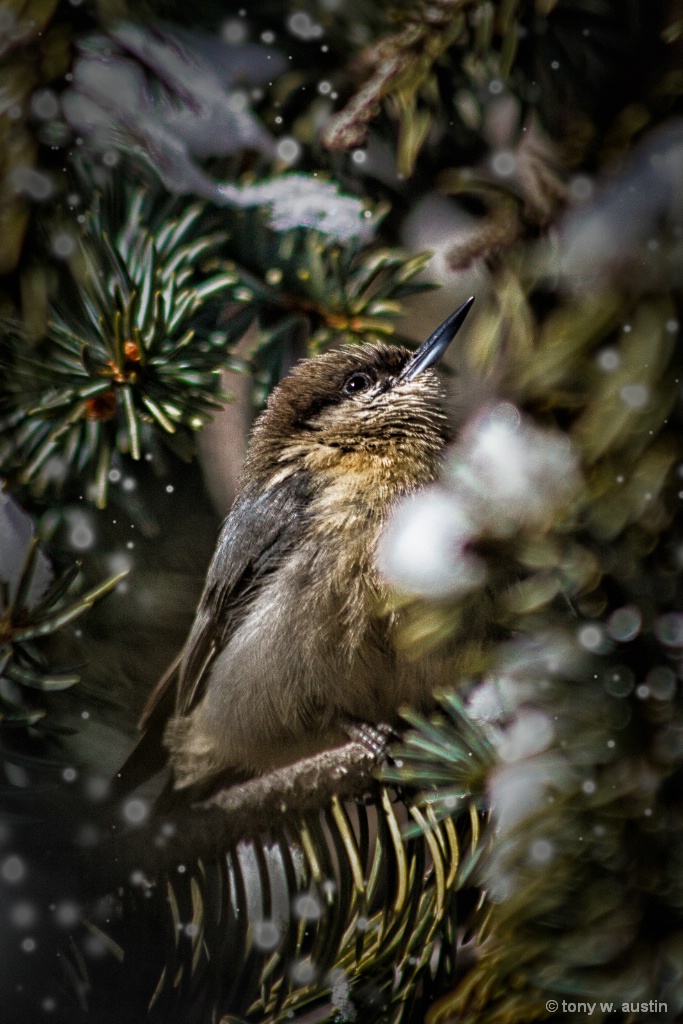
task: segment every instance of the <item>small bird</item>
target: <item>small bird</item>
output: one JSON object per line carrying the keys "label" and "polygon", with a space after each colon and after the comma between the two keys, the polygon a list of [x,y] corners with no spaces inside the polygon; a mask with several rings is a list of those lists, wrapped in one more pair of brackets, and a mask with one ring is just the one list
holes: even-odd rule
{"label": "small bird", "polygon": [[347,345],[297,364],[272,393],[252,432],[239,492],[222,527],[193,624],[179,659],[153,691],[141,720],[142,740],[120,774],[135,778],[135,765],[145,753],[145,735],[156,742],[155,768],[170,760],[174,790],[205,786],[222,775],[247,778],[346,741],[351,723],[393,724],[401,706],[430,707],[433,690],[453,678],[453,653],[412,659],[395,644],[401,613],[387,611],[387,588],[374,563],[374,552],[381,530],[397,500],[434,480],[450,433],[441,381],[434,370],[475,301],[471,296],[415,351],[384,344]]}

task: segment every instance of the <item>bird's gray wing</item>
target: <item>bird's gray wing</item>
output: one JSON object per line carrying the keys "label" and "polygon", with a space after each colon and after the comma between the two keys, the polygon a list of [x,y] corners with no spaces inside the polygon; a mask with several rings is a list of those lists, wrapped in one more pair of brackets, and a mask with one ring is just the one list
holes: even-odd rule
{"label": "bird's gray wing", "polygon": [[148,701],[139,723],[141,736],[112,781],[111,800],[117,801],[163,769],[168,760],[168,751],[163,741],[166,724],[174,714],[186,714],[201,697],[209,668],[215,655],[220,652],[238,625],[255,592],[296,545],[306,527],[307,511],[311,493],[311,478],[302,470],[273,487],[247,488],[238,498],[223,525],[191,631],[184,648],[157,684]]}
{"label": "bird's gray wing", "polygon": [[[305,524],[311,489],[310,476],[301,470],[273,487],[253,493],[247,489],[237,500],[222,527],[192,628],[180,657],[178,669],[175,714],[186,715],[201,698],[209,668],[214,658],[225,646],[241,621],[255,593],[297,543]],[[143,727],[164,695],[154,692],[141,722]],[[173,682],[169,677],[164,688]]]}

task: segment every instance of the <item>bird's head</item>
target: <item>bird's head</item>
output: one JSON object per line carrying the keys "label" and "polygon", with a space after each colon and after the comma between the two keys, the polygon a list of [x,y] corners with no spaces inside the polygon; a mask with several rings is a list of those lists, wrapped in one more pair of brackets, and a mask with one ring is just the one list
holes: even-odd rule
{"label": "bird's head", "polygon": [[301,361],[272,393],[266,409],[254,426],[246,470],[247,475],[270,476],[298,466],[337,473],[384,473],[419,483],[433,476],[436,460],[449,438],[449,424],[443,408],[443,387],[434,369],[466,317],[473,301],[471,297],[414,352],[402,347],[383,344],[346,345],[323,355]]}

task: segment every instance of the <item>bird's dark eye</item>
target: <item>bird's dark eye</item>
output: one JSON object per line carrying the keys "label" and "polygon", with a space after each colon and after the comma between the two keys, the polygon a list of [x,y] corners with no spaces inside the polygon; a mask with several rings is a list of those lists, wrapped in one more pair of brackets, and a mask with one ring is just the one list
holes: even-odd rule
{"label": "bird's dark eye", "polygon": [[372,386],[373,382],[368,374],[360,372],[355,372],[346,381],[342,390],[345,395],[351,396],[368,389]]}

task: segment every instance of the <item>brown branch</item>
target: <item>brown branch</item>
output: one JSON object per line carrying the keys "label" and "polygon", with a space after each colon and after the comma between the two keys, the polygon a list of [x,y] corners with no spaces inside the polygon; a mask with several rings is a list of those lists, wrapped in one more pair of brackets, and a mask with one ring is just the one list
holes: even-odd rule
{"label": "brown branch", "polygon": [[[129,880],[133,871],[151,877],[179,864],[216,858],[244,839],[264,835],[307,812],[323,809],[335,795],[345,800],[360,797],[374,785],[374,772],[381,758],[360,742],[352,741],[340,747],[320,753],[241,784],[219,790],[204,802],[179,809],[163,816],[156,816],[141,826],[122,833],[97,850],[97,862],[86,866],[100,890],[108,890]],[[112,873],[104,877],[102,867]]]}
{"label": "brown branch", "polygon": [[369,77],[343,109],[331,116],[322,134],[323,145],[330,150],[343,150],[362,145],[366,139],[370,123],[379,113],[382,101],[391,94],[402,89],[414,97],[428,78],[433,65],[463,33],[467,29],[462,11],[473,4],[474,0],[424,0],[412,10],[401,11],[402,29],[372,44],[363,51],[358,62],[368,72]]}
{"label": "brown branch", "polygon": [[449,248],[446,254],[448,265],[454,272],[466,269],[477,259],[494,256],[502,250],[510,247],[521,238],[524,228],[521,219],[516,211],[512,210],[501,210],[482,220],[479,224],[477,230],[472,232]]}
{"label": "brown branch", "polygon": [[388,90],[392,81],[403,69],[403,62],[398,55],[381,62],[375,72],[343,109],[331,117],[322,135],[323,144],[330,150],[343,150],[362,145],[366,139],[370,122],[379,114],[382,99]]}

